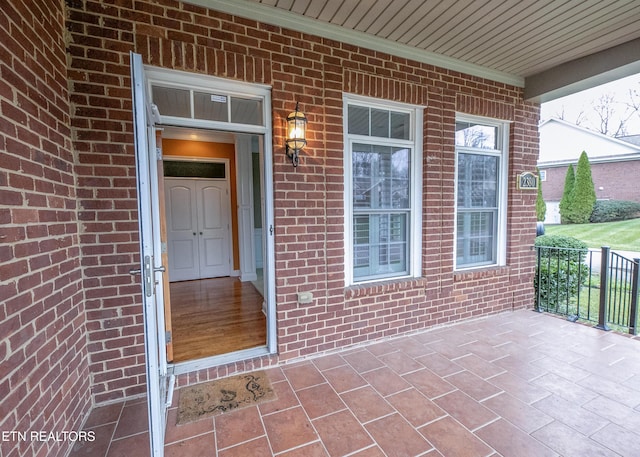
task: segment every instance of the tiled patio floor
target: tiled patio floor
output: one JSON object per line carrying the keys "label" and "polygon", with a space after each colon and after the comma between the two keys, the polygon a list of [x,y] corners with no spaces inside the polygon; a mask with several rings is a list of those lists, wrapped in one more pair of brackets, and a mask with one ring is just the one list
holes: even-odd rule
{"label": "tiled patio floor", "polygon": [[[618,334],[605,332],[532,311],[517,311],[425,332],[268,370],[278,400],[177,427],[175,406],[169,411],[165,453],[169,456],[192,456],[245,457],[278,455],[287,457],[348,456],[541,457],[640,456],[640,342]],[[148,456],[147,414],[144,399],[95,409],[85,428],[96,431],[96,441],[75,448],[71,456]]]}

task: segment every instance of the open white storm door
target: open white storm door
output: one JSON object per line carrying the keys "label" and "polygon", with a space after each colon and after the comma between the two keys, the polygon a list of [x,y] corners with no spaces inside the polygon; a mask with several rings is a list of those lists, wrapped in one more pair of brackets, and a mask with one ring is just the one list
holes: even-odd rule
{"label": "open white storm door", "polygon": [[131,273],[141,273],[144,323],[147,390],[151,457],[164,456],[164,440],[167,408],[170,404],[174,378],[168,376],[164,336],[165,323],[163,274],[166,270],[161,263],[162,254],[160,216],[160,203],[158,191],[157,155],[156,151],[155,132],[150,106],[147,100],[144,70],[141,55],[130,52],[134,119],[135,157],[136,161],[139,224],[140,252],[141,268]]}

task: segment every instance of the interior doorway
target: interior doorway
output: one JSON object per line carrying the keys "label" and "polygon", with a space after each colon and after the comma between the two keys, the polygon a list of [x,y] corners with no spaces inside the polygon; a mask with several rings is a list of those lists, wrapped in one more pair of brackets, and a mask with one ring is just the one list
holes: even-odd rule
{"label": "interior doorway", "polygon": [[167,177],[167,171],[170,167],[165,166],[164,186],[169,259],[168,273],[170,282],[192,280],[226,276],[231,275],[231,210],[229,198],[229,184],[226,175],[222,178],[197,178]]}
{"label": "interior doorway", "polygon": [[264,169],[260,136],[200,129],[193,129],[165,126],[162,132],[161,144],[163,161],[165,212],[164,218],[167,230],[167,243],[171,330],[174,363],[189,362],[267,346],[267,299],[264,282],[266,250],[264,229],[267,225],[265,220]]}
{"label": "interior doorway", "polygon": [[[272,130],[270,86],[148,66],[144,66],[148,123],[157,130],[160,137],[154,143],[158,168],[178,164],[181,171],[168,177],[158,171],[159,182],[155,187],[157,197],[164,196],[165,177],[198,180],[219,179],[220,163],[226,163],[228,190],[215,191],[220,196],[229,191],[229,242],[210,241],[212,245],[187,254],[171,252],[166,224],[166,209],[162,209],[164,226],[160,230],[164,235],[152,240],[164,267],[175,261],[200,263],[202,258],[222,260],[227,257],[225,249],[229,250],[228,273],[207,271],[208,266],[199,264],[198,272],[177,281],[168,282],[170,274],[162,274],[162,288],[173,293],[164,302],[165,331],[158,329],[155,335],[145,335],[146,339],[156,337],[160,344],[166,341],[166,361],[172,361],[171,368],[176,375],[275,353],[277,349],[275,293],[275,279]],[[171,288],[173,284],[203,281],[225,281],[243,290],[235,309],[245,308],[246,286],[253,286],[261,297],[260,311],[266,317],[257,325],[266,335],[261,334],[259,342],[228,346],[223,343],[229,332],[219,334],[208,342],[206,351],[192,350],[179,362],[172,355],[173,347],[182,343],[176,337],[174,327],[181,324],[170,321],[185,314],[177,311],[177,298],[188,293]],[[205,314],[216,317],[215,303],[220,303],[222,298],[213,298],[210,292],[198,292],[205,299],[190,307],[208,306]],[[198,219],[190,226],[193,246],[199,246],[201,241],[193,241],[195,227],[196,239],[200,237],[200,223]],[[227,297],[239,296],[232,286],[217,285],[214,289],[225,293]],[[195,197],[190,202],[191,207],[212,199]],[[204,325],[205,332],[213,333],[211,325]],[[192,329],[196,327],[193,322],[185,328]],[[236,324],[244,321],[236,315]],[[216,145],[215,152],[210,151],[212,144]],[[209,210],[208,215],[214,214],[218,210]],[[182,209],[181,205],[174,205],[174,209]],[[163,207],[166,199],[160,198]]]}

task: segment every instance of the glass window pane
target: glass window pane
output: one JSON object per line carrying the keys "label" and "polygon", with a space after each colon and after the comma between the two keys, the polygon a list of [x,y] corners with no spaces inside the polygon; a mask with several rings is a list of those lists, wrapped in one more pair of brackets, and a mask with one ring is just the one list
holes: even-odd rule
{"label": "glass window pane", "polygon": [[373,169],[376,156],[372,152],[372,146],[359,144],[354,144],[352,154],[353,182],[353,205],[357,208],[371,208],[372,203],[372,190],[375,185],[373,182]]}
{"label": "glass window pane", "polygon": [[399,214],[371,214],[354,216],[353,222],[354,230],[354,277],[360,280],[375,277],[408,273],[408,212]]}
{"label": "glass window pane", "polygon": [[152,101],[157,107],[161,115],[174,116],[176,117],[191,118],[191,114],[190,91],[181,89],[172,88],[157,86],[152,86]]}
{"label": "glass window pane", "polygon": [[457,266],[467,266],[477,264],[483,264],[494,263],[496,259],[496,225],[497,211],[492,211],[488,212],[461,212],[458,214],[457,229]]}
{"label": "glass window pane", "polygon": [[391,177],[390,181],[391,191],[391,207],[398,209],[410,207],[410,176],[409,172],[410,166],[410,150],[407,148],[393,148],[391,155],[391,163],[390,171]]}
{"label": "glass window pane", "polygon": [[460,208],[492,208],[497,207],[498,191],[498,157],[475,154],[458,153],[458,188],[457,203]]}
{"label": "glass window pane", "polygon": [[390,137],[395,139],[399,139],[410,140],[410,117],[409,113],[405,113],[391,112],[391,132]]}
{"label": "glass window pane", "polygon": [[366,216],[354,216],[354,245],[367,245],[369,241],[369,217],[365,215]]}
{"label": "glass window pane", "polygon": [[389,111],[387,110],[371,109],[371,136],[386,138],[390,137],[389,136]]}
{"label": "glass window pane", "polygon": [[497,138],[497,127],[470,122],[456,122],[455,142],[456,146],[469,147],[494,150],[498,149]]}
{"label": "glass window pane", "polygon": [[387,209],[391,208],[402,209],[410,207],[410,149],[376,145],[354,144],[352,152],[353,186],[353,208]]}
{"label": "glass window pane", "polygon": [[224,179],[226,174],[226,168],[224,163],[199,162],[183,161],[164,161],[164,176],[169,177],[187,177]]}
{"label": "glass window pane", "polygon": [[350,105],[348,107],[348,134],[369,135],[369,108]]}
{"label": "glass window pane", "polygon": [[246,99],[234,97],[231,97],[231,122],[236,123],[255,125],[263,125],[262,114],[262,99]]}
{"label": "glass window pane", "polygon": [[213,121],[228,122],[228,97],[225,95],[209,94],[211,93],[194,92],[194,118]]}
{"label": "glass window pane", "polygon": [[362,216],[355,216],[353,220],[353,234],[354,256],[353,262],[355,271],[369,271],[369,216],[364,215]]}

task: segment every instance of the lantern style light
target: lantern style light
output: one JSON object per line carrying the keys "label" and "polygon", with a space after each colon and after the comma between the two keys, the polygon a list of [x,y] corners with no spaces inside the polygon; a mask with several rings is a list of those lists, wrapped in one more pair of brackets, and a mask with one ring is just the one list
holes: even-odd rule
{"label": "lantern style light", "polygon": [[289,114],[286,119],[287,129],[287,133],[285,143],[286,155],[291,160],[294,167],[297,167],[299,162],[298,155],[307,143],[306,136],[307,118],[299,109],[299,104],[297,101],[296,104],[295,111]]}

